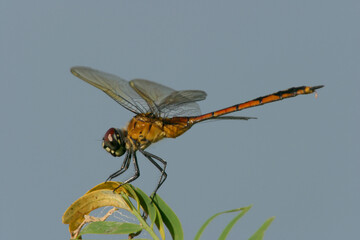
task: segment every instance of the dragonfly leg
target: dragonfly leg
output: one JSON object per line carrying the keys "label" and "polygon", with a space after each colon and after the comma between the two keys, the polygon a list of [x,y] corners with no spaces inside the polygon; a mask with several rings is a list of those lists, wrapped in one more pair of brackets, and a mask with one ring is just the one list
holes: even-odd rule
{"label": "dragonfly leg", "polygon": [[122,164],[121,168],[117,171],[109,176],[106,180],[105,182],[109,181],[116,177],[120,175],[127,170],[130,164],[131,154],[128,150],[127,153]]}
{"label": "dragonfly leg", "polygon": [[140,173],[137,160],[137,159],[135,151],[132,155],[133,165],[134,163],[135,174],[133,176],[126,180],[116,188],[112,191],[118,190],[117,189],[120,187],[135,180],[136,179],[140,176]]}
{"label": "dragonfly leg", "polygon": [[[157,191],[167,178],[167,174],[165,170],[166,170],[167,162],[161,158],[148,152],[147,152],[140,149],[138,150],[152,163],[156,166],[161,173],[161,175],[157,186],[154,191],[152,197],[152,201],[155,196]],[[163,168],[155,161],[156,160],[160,161],[163,165]]]}

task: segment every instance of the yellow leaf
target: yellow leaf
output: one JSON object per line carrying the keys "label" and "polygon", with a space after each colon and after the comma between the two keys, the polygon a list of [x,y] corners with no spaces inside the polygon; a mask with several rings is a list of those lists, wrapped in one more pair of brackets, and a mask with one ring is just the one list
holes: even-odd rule
{"label": "yellow leaf", "polygon": [[[112,206],[124,209],[131,212],[131,208],[127,204],[121,196],[120,194],[114,193],[112,189],[106,190],[102,189],[100,190],[96,190],[90,191],[81,197],[72,204],[65,212],[62,218],[62,222],[65,224],[69,224],[69,231],[72,232],[78,228],[84,220],[84,216],[87,215],[94,210],[106,206]],[[120,187],[118,190],[122,190]]]}

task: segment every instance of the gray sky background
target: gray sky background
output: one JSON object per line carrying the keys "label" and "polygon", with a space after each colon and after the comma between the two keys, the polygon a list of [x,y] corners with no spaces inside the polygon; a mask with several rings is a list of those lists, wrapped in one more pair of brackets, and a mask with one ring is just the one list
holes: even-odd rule
{"label": "gray sky background", "polygon": [[[67,226],[61,223],[62,215],[69,205],[89,189],[103,181],[121,166],[121,159],[112,157],[101,148],[101,138],[108,128],[125,126],[133,115],[102,92],[71,75],[68,69],[76,65],[88,66],[118,75],[126,79],[143,78],[155,81],[175,89],[199,89],[208,92],[208,99],[199,103],[204,113],[294,86],[325,84],[325,88],[319,90],[317,100],[313,95],[303,96],[243,111],[237,115],[259,117],[250,121],[214,121],[197,125],[178,139],[165,140],[147,149],[168,161],[168,178],[159,193],[177,214],[182,222],[186,239],[192,239],[203,222],[216,212],[255,204],[229,235],[229,239],[246,239],[269,217],[276,216],[264,239],[353,239],[358,236],[360,191],[359,136],[360,110],[359,106],[360,68],[360,1],[352,1],[284,1],[39,1],[19,1],[1,0],[0,5],[0,80],[1,132],[0,137],[1,159],[0,178],[1,190],[0,239],[69,239]],[[144,158],[139,155],[141,177],[133,184],[149,193],[154,189],[160,173]],[[231,217],[223,215],[206,230],[203,239],[216,239]],[[121,181],[133,174],[132,169],[126,175],[115,179]]]}

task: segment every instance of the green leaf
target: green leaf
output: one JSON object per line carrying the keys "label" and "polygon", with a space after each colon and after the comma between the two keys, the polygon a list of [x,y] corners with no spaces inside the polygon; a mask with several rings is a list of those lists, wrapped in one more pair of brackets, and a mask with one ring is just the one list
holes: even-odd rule
{"label": "green leaf", "polygon": [[201,226],[194,239],[197,240],[199,240],[206,227],[210,224],[210,222],[218,216],[226,213],[230,213],[240,211],[242,211],[248,208],[249,208],[250,210],[251,206],[244,208],[239,208],[231,210],[221,212],[216,214],[212,216]]}
{"label": "green leaf", "polygon": [[261,227],[248,239],[251,240],[262,240],[264,236],[264,234],[267,229],[275,218],[276,217],[270,217],[272,218],[267,219]]}
{"label": "green leaf", "polygon": [[[131,208],[133,210],[132,213],[139,221],[145,231],[146,230],[153,238],[154,239],[159,239],[158,237],[151,227],[147,224],[146,220],[142,217],[140,212],[136,210],[136,209],[132,204],[130,200],[126,194],[122,193],[121,194],[123,198],[128,204]],[[163,239],[165,238],[165,234],[163,231],[163,236],[162,234]],[[160,233],[162,233],[161,229],[159,229]]]}
{"label": "green leaf", "polygon": [[246,214],[246,212],[250,210],[252,206],[252,205],[249,206],[242,209],[243,211],[240,213],[234,218],[233,218],[223,231],[219,238],[219,240],[225,240],[228,234],[231,230],[232,228],[238,220]]}
{"label": "green leaf", "polygon": [[176,215],[168,205],[157,195],[154,198],[154,202],[158,208],[161,214],[163,220],[171,235],[173,239],[174,240],[182,240],[184,239],[183,230],[180,222]]}
{"label": "green leaf", "polygon": [[155,222],[156,214],[156,206],[155,208],[154,204],[151,204],[151,200],[141,189],[137,188],[135,189],[134,189],[140,201],[141,205],[144,209],[144,210],[148,215],[152,223]]}
{"label": "green leaf", "polygon": [[142,228],[140,225],[132,223],[110,222],[112,221],[101,221],[97,222],[94,222],[90,223],[81,230],[80,235],[87,234],[128,234],[136,232],[141,230]]}
{"label": "green leaf", "polygon": [[151,223],[151,228],[152,228],[154,223],[155,223],[158,229],[162,239],[165,239],[165,233],[164,224],[159,211],[155,205],[151,203],[151,200],[141,189],[137,188],[133,190],[136,192],[136,193],[140,202],[142,207],[147,214],[150,219]]}
{"label": "green leaf", "polygon": [[161,215],[160,211],[156,206],[156,212],[155,225],[156,225],[158,229],[160,234],[161,234],[162,239],[165,239],[165,229],[164,222]]}

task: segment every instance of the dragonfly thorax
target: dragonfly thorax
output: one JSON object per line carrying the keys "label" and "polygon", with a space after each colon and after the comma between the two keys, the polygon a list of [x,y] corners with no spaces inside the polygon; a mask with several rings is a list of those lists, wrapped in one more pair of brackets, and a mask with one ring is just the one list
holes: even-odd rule
{"label": "dragonfly thorax", "polygon": [[112,128],[110,128],[105,134],[103,138],[103,142],[102,145],[104,149],[112,155],[116,157],[122,156],[125,152],[126,151],[125,142],[125,138],[123,130]]}

